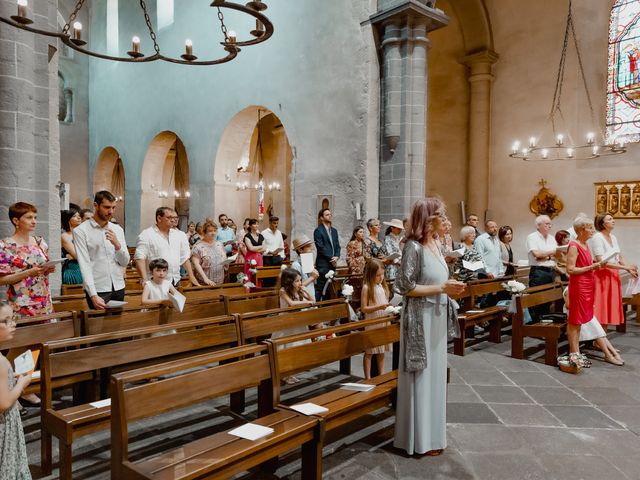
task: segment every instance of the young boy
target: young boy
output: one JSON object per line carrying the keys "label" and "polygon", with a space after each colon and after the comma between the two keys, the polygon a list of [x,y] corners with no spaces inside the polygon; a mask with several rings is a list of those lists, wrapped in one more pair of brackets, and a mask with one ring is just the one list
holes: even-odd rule
{"label": "young boy", "polygon": [[172,302],[169,298],[169,293],[176,295],[177,291],[166,277],[168,272],[168,262],[161,258],[150,261],[149,268],[153,279],[147,281],[144,287],[142,295],[142,305],[158,305],[162,304],[171,306]]}

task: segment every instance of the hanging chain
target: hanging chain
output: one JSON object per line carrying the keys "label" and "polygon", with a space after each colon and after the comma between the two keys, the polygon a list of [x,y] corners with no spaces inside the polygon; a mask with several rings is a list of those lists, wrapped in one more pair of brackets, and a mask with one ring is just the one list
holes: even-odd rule
{"label": "hanging chain", "polygon": [[68,21],[63,28],[62,34],[68,35],[69,30],[71,25],[74,21],[76,19],[77,15],[83,6],[85,0],[79,0],[70,16]]}
{"label": "hanging chain", "polygon": [[571,28],[573,37],[574,45],[576,51],[579,68],[583,85],[587,99],[590,112],[591,120],[595,128],[596,126],[595,115],[592,101],[588,87],[587,81],[583,65],[582,58],[577,37],[575,29],[575,25],[571,17]]}
{"label": "hanging chain", "polygon": [[140,5],[143,11],[146,24],[149,31],[150,37],[153,41],[154,49],[157,54],[160,54],[160,48],[157,42],[157,38],[156,34],[153,29],[150,17],[147,10],[146,5],[144,0],[140,0]]}
{"label": "hanging chain", "polygon": [[220,8],[221,7],[217,7],[217,15],[221,25],[221,30],[225,40],[225,43],[229,43],[229,40],[227,28],[224,22],[224,16]]}
{"label": "hanging chain", "polygon": [[562,90],[564,79],[566,61],[567,51],[572,22],[571,5],[571,0],[569,2],[569,9],[562,50],[557,74],[555,87],[551,109],[549,115],[552,125],[554,136],[556,132],[555,125],[555,115],[558,111],[561,115],[561,102]]}

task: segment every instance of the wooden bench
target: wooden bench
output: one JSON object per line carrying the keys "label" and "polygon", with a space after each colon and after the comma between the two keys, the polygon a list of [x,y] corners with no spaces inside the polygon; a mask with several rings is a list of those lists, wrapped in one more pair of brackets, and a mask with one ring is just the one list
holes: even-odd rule
{"label": "wooden bench", "polygon": [[[258,385],[264,395],[269,396],[272,388],[273,368],[265,346],[252,345],[191,358],[150,368],[114,375],[111,380],[113,394],[111,424],[111,450],[112,478],[121,480],[144,479],[194,480],[199,479],[226,479],[298,447],[302,447],[302,479],[317,480],[322,478],[322,454],[323,424],[317,418],[302,415],[287,409],[272,409],[252,422],[273,428],[274,432],[256,441],[249,441],[230,435],[227,430],[203,437],[176,448],[134,462],[129,460],[129,424],[133,421],[165,413]],[[168,374],[172,377],[155,382],[138,384],[142,381]],[[215,362],[217,365],[183,374],[175,374],[196,367],[204,367]]]}
{"label": "wooden bench", "polygon": [[[635,319],[636,323],[640,323],[640,294],[636,294],[630,297],[623,297],[623,308],[629,309],[635,313]],[[626,324],[626,318],[625,321]]]}
{"label": "wooden bench", "polygon": [[454,346],[454,354],[464,357],[466,338],[474,338],[474,326],[489,323],[489,341],[495,343],[501,343],[501,331],[504,314],[507,308],[495,306],[484,308],[475,308],[479,298],[486,295],[489,295],[504,291],[502,284],[506,279],[496,279],[472,281],[467,284],[467,291],[465,295],[458,298],[466,300],[462,303],[468,304],[465,309],[459,312],[458,319],[461,335],[453,340]]}
{"label": "wooden bench", "polygon": [[563,294],[563,284],[557,283],[530,288],[521,295],[516,296],[516,311],[513,316],[512,327],[512,358],[524,359],[524,337],[531,337],[543,338],[545,342],[545,364],[555,366],[557,365],[559,339],[566,333],[566,323],[543,323],[539,322],[524,324],[524,309],[534,306],[553,302],[560,308],[556,310],[562,312],[560,305],[564,303]]}
{"label": "wooden bench", "polygon": [[62,284],[61,287],[61,295],[79,294],[83,294],[83,284]]}
{"label": "wooden bench", "polygon": [[42,432],[41,447],[41,460],[43,472],[50,475],[52,467],[52,436],[58,437],[59,445],[59,454],[60,479],[71,479],[72,461],[72,444],[74,439],[108,427],[110,414],[110,405],[96,407],[87,403],[57,410],[52,409],[53,388],[72,385],[85,381],[91,382],[94,391],[108,369],[123,370],[137,368],[176,356],[192,355],[238,344],[239,332],[235,318],[227,316],[182,322],[170,325],[178,331],[168,331],[166,325],[147,327],[111,333],[83,337],[46,343],[42,348],[41,417]]}
{"label": "wooden bench", "polygon": [[[268,340],[269,351],[274,367],[274,405],[285,406],[280,404],[280,379],[292,375],[338,361],[342,359],[363,353],[365,349],[398,342],[400,334],[400,327],[396,316],[388,316],[322,329],[323,334],[334,333],[333,337],[321,342],[286,345],[296,342],[312,339],[319,331]],[[390,405],[394,401],[397,387],[397,369],[361,382],[376,385],[372,390],[366,392],[338,389],[303,400],[329,408],[328,412],[318,415],[325,422],[325,430],[328,432],[380,408]],[[369,329],[364,327],[378,327]]]}
{"label": "wooden bench", "polygon": [[277,280],[279,279],[280,273],[282,269],[281,266],[262,266],[256,268],[257,272],[255,276],[256,285],[260,285],[263,280],[273,280],[274,285],[277,284]]}
{"label": "wooden bench", "polygon": [[[31,317],[22,317],[17,322],[15,333],[13,338],[4,342],[0,345],[2,349],[15,350],[16,354],[7,357],[12,363],[15,357],[27,349],[41,349],[41,345],[49,341],[72,338],[80,335],[80,323],[75,312],[59,312],[54,314]],[[40,389],[40,371],[35,371],[31,381],[24,393],[38,393]]]}
{"label": "wooden bench", "polygon": [[279,306],[279,292],[275,289],[270,289],[264,291],[247,294],[237,295],[225,295],[224,298],[225,313],[229,315],[239,313],[237,314],[252,312],[256,312],[278,308]]}

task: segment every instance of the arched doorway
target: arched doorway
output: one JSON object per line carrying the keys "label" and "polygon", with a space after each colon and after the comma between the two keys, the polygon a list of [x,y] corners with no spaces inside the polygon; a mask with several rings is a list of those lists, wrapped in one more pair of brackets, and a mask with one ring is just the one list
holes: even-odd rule
{"label": "arched doorway", "polygon": [[189,214],[189,203],[190,199],[189,186],[189,165],[185,146],[178,136],[172,132],[166,131],[159,134],[152,140],[146,153],[142,170],[141,185],[142,192],[141,199],[141,224],[142,228],[155,223],[155,211],[158,207],[167,206],[175,209],[180,217],[180,228],[185,227]]}
{"label": "arched doorway", "polygon": [[93,193],[103,190],[108,190],[116,197],[118,205],[114,218],[118,223],[124,227],[126,223],[125,212],[125,175],[122,158],[116,149],[112,147],[106,147],[101,152],[98,158],[94,172],[93,189]]}
{"label": "arched doorway", "polygon": [[261,229],[267,228],[269,214],[274,214],[280,218],[279,230],[289,235],[292,229],[291,218],[291,175],[293,154],[282,121],[270,110],[261,106],[250,106],[235,115],[224,130],[216,155],[214,172],[215,194],[214,202],[216,214],[225,213],[240,226],[244,218],[259,218],[259,202],[261,198],[257,187],[262,180],[264,214],[260,225]]}

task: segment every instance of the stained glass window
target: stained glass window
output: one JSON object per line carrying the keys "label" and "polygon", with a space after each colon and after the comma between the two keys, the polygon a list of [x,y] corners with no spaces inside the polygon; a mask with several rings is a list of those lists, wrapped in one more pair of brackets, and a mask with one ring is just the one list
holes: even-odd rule
{"label": "stained glass window", "polygon": [[610,21],[609,36],[608,86],[607,95],[607,142],[640,142],[640,0],[618,0],[612,8]]}

